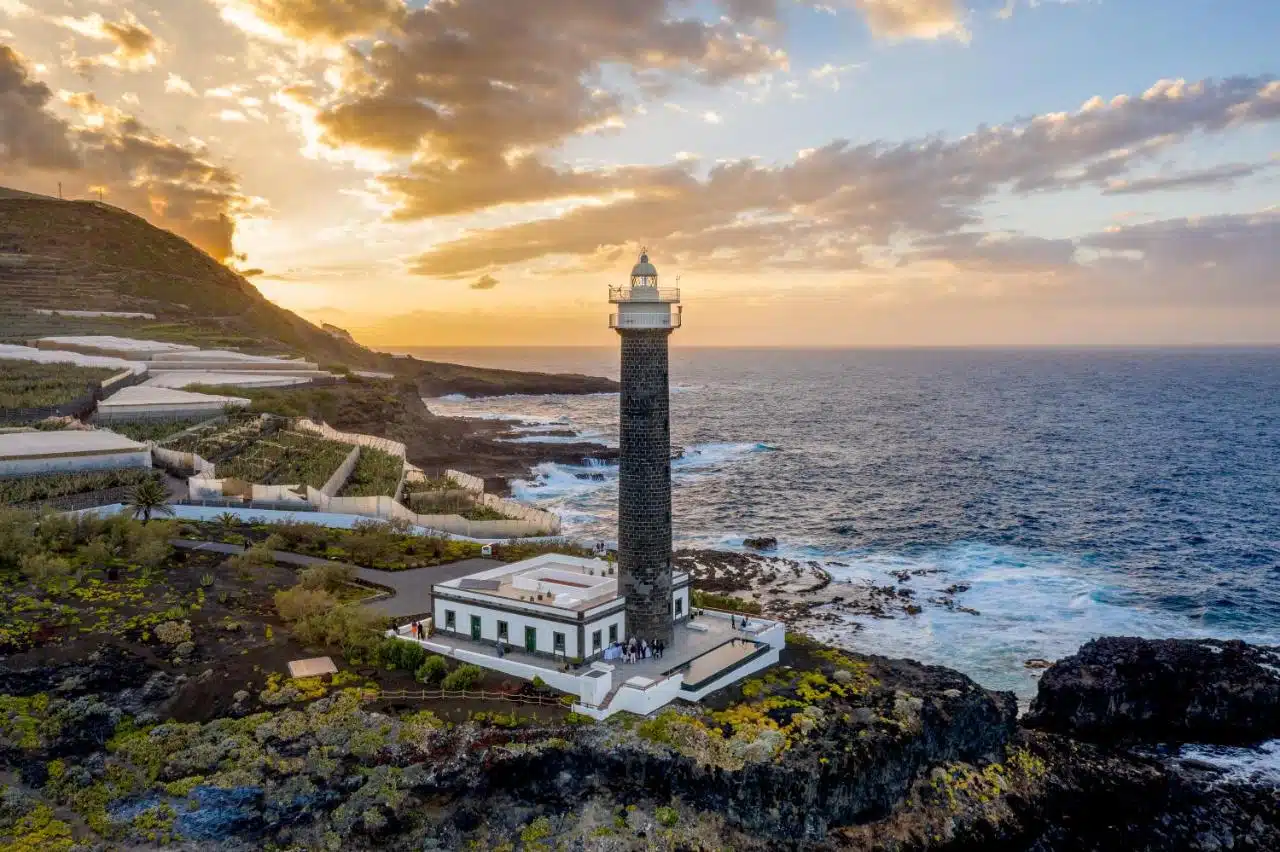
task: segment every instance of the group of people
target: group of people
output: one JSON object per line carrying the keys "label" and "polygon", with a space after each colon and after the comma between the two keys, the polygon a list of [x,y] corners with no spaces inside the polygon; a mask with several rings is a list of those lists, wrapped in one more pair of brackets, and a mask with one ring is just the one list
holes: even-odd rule
{"label": "group of people", "polygon": [[424,640],[427,638],[425,626],[419,621],[413,621],[410,625],[410,631],[412,638],[419,640]]}
{"label": "group of people", "polygon": [[656,639],[652,642],[633,637],[621,645],[622,658],[623,662],[631,663],[650,658],[661,659],[667,646],[662,639]]}

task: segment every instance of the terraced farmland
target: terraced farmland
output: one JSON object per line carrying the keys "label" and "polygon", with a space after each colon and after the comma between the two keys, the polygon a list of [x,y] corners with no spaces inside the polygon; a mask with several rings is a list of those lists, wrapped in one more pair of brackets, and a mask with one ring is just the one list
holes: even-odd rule
{"label": "terraced farmland", "polygon": [[0,362],[0,410],[32,408],[61,405],[84,394],[90,385],[103,381],[120,371],[108,368],[90,367],[59,363],[40,363],[33,361],[7,359]]}
{"label": "terraced farmland", "polygon": [[298,432],[279,432],[270,436],[262,436],[246,449],[224,463],[216,463],[217,476],[235,478],[254,483],[273,485],[302,484],[318,488],[324,485],[351,452],[352,446]]}
{"label": "terraced farmland", "polygon": [[79,495],[130,487],[156,475],[151,469],[121,469],[75,473],[60,473],[0,478],[0,505],[16,505],[47,501]]}
{"label": "terraced farmland", "polygon": [[404,462],[399,457],[383,451],[369,447],[362,447],[357,463],[350,477],[337,496],[394,496],[403,472]]}

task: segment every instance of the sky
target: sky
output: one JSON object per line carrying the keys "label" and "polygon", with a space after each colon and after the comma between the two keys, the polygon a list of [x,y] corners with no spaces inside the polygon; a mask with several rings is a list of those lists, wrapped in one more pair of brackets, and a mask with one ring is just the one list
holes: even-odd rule
{"label": "sky", "polygon": [[0,185],[69,197],[100,197],[176,232],[243,273],[268,297],[310,319],[338,324],[373,346],[609,344],[607,287],[623,283],[644,246],[667,286],[680,282],[685,314],[678,344],[748,346],[1279,344],[1280,332],[1280,2],[1258,0],[408,0],[0,0]]}

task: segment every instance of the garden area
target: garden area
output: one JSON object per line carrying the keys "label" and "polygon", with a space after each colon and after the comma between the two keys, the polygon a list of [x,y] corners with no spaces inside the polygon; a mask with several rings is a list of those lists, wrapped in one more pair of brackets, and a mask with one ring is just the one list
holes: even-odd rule
{"label": "garden area", "polygon": [[116,502],[109,497],[118,497],[141,482],[157,477],[152,469],[126,469],[44,474],[0,478],[0,505],[15,506],[36,503],[54,503],[65,498],[93,495],[99,496],[101,502]]}
{"label": "garden area", "polygon": [[[180,537],[222,543],[259,545],[269,550],[279,550],[347,562],[382,570],[395,571],[445,564],[481,555],[481,544],[469,541],[410,533],[407,525],[396,521],[384,522],[373,520],[357,523],[353,529],[341,529],[294,521],[275,523],[245,523],[236,514],[226,513],[214,521],[204,522],[185,521],[180,528]],[[593,556],[592,551],[566,540],[512,540],[492,546],[492,558],[507,562],[514,562],[551,552],[586,557]]]}
{"label": "garden area", "polygon": [[404,460],[398,456],[370,447],[361,447],[360,454],[350,477],[338,493],[340,497],[380,496],[384,495],[394,497],[404,471]]}
{"label": "garden area", "polygon": [[43,407],[61,405],[85,394],[90,387],[120,373],[120,369],[81,366],[61,363],[44,363],[22,360],[4,360],[0,376],[0,420],[5,410]]}

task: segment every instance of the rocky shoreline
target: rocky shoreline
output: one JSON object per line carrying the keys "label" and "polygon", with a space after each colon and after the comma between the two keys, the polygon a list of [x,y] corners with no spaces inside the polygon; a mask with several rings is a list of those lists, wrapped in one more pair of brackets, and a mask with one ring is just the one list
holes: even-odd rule
{"label": "rocky shoreline", "polygon": [[[909,581],[925,572],[902,572],[884,577],[896,582],[838,581],[817,560],[798,560],[760,553],[691,549],[677,550],[673,563],[675,568],[689,573],[697,589],[719,595],[727,595],[757,607],[762,615],[784,620],[792,629],[812,635],[831,644],[855,648],[857,631],[863,627],[855,618],[894,618],[915,616],[931,606],[977,616],[980,612],[963,604],[964,584],[953,584],[931,598],[918,594]],[[841,563],[825,563],[833,568]]]}
{"label": "rocky shoreline", "polygon": [[[84,829],[58,848],[308,849],[849,850],[1021,850],[1036,852],[1278,849],[1280,845],[1280,787],[1238,782],[1214,767],[1158,756],[1149,747],[1183,742],[1140,734],[1183,730],[1189,707],[1214,706],[1212,714],[1193,710],[1199,742],[1280,737],[1280,715],[1256,713],[1280,701],[1280,679],[1269,662],[1278,651],[1230,643],[1103,639],[1049,669],[1032,714],[1019,722],[1012,694],[987,691],[957,671],[905,661],[829,651],[798,638],[777,671],[713,698],[708,708],[667,711],[655,719],[601,723],[473,722],[445,725],[414,712],[374,710],[343,689],[274,711],[241,694],[230,716],[185,725],[168,721],[175,701],[198,675],[174,674],[165,665],[113,647],[53,666],[0,663],[0,833],[39,848],[18,833],[39,814],[71,816],[89,806],[106,835],[132,838],[123,846],[94,841]],[[1185,703],[1136,705],[1124,699],[1135,693],[1184,693]],[[116,792],[101,806],[84,804],[103,783]],[[1230,653],[1238,662],[1223,675],[1210,663]],[[162,827],[146,837],[151,813],[163,814]],[[38,704],[44,722],[22,718]]]}

